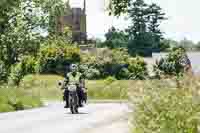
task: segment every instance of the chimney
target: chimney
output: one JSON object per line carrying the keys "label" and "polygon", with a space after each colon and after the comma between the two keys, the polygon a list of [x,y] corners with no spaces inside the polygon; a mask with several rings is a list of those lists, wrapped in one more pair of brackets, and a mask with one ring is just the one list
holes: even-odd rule
{"label": "chimney", "polygon": [[83,13],[86,14],[86,0],[84,0],[84,4]]}
{"label": "chimney", "polygon": [[71,5],[70,7],[70,0],[67,0],[66,5],[66,7],[70,9]]}
{"label": "chimney", "polygon": [[69,5],[70,7],[70,0],[66,0],[68,1],[66,2],[67,6]]}

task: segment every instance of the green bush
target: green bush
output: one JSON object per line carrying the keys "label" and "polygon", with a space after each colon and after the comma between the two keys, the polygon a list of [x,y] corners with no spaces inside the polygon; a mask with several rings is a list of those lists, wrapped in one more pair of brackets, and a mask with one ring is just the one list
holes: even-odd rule
{"label": "green bush", "polygon": [[85,78],[90,80],[99,79],[101,74],[100,75],[100,71],[97,69],[94,68],[90,68],[84,72]]}
{"label": "green bush", "polygon": [[42,46],[39,52],[39,62],[38,60],[39,65],[39,69],[41,73],[54,73],[63,74],[66,70],[66,66],[67,66],[72,63],[79,63],[80,61],[80,49],[75,46],[71,44],[66,44],[65,42],[57,40],[47,40]]}
{"label": "green bush", "polygon": [[[196,133],[198,132],[200,107],[200,101],[197,89],[195,89],[199,87],[199,84],[195,84],[194,79],[190,80],[189,79],[185,80],[178,81],[183,83],[182,85],[177,88],[177,84],[174,79],[162,80],[145,81],[141,81],[134,83],[134,87],[131,87],[130,92],[130,98],[132,101],[134,110],[131,118],[132,130],[133,133]],[[188,84],[184,85],[184,82]]]}
{"label": "green bush", "polygon": [[131,74],[129,70],[127,69],[129,68],[123,68],[117,73],[116,78],[118,79],[122,79],[126,80],[129,79],[130,74]]}
{"label": "green bush", "polygon": [[115,80],[116,82],[116,78],[115,78],[111,76],[110,76],[105,79],[105,83],[109,85],[110,84],[114,82]]}
{"label": "green bush", "polygon": [[176,48],[175,48],[171,50],[169,54],[168,54],[166,58],[162,58],[154,65],[154,69],[155,73],[158,77],[163,74],[164,76],[164,74],[169,75],[179,75],[184,73],[185,69],[186,68],[187,68],[189,64],[186,63],[188,59],[186,52],[183,48],[178,48],[180,47]]}
{"label": "green bush", "polygon": [[8,71],[6,67],[6,66],[3,61],[0,61],[0,82],[5,82],[7,79],[8,75]]}
{"label": "green bush", "polygon": [[19,85],[20,81],[23,77],[25,73],[24,74],[23,67],[22,63],[19,63],[17,64],[13,66],[12,65],[11,72],[11,73],[9,77],[9,84],[15,85]]}
{"label": "green bush", "polygon": [[97,69],[100,73],[100,78],[105,78],[109,76],[116,76],[123,67],[126,63],[127,65],[127,61],[129,57],[129,56],[126,50],[122,49],[116,49],[112,50],[105,48],[100,48],[102,49],[97,49],[97,52],[93,53],[89,53],[85,55],[82,56],[82,64],[86,64],[88,68]]}
{"label": "green bush", "polygon": [[146,65],[147,65],[143,59],[139,57],[135,57],[137,58],[133,58],[129,60],[129,64],[128,69],[130,73],[129,78],[130,79],[138,79],[142,80],[148,78],[148,74]]}
{"label": "green bush", "polygon": [[35,58],[30,56],[26,56],[24,57],[23,57],[21,61],[15,65],[12,66],[10,75],[9,79],[9,83],[16,85],[19,85],[20,82],[23,77],[27,74],[35,73],[36,71],[36,69],[37,63]]}
{"label": "green bush", "polygon": [[[146,69],[146,64],[143,59],[139,57],[133,58],[130,57],[125,49],[114,49],[112,50],[104,48],[102,49],[97,49],[97,52],[94,54],[90,53],[86,54],[83,55],[82,60],[82,64],[86,64],[82,66],[81,65],[81,70],[91,70],[94,71],[94,69],[99,71],[100,73],[99,79],[100,78],[106,78],[110,76],[117,78],[118,80],[129,79],[146,79],[148,76],[147,67]],[[90,78],[91,79],[95,77]],[[87,71],[85,72],[88,73]],[[99,78],[94,78],[97,79]]]}

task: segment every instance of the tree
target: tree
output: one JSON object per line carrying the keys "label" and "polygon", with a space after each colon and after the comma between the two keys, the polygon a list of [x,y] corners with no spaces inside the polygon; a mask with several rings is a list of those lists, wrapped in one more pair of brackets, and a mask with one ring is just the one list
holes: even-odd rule
{"label": "tree", "polygon": [[127,9],[130,5],[132,0],[109,0],[109,7],[108,8],[110,12],[110,15],[113,14],[116,16],[120,16],[122,13],[126,13],[127,11]]}
{"label": "tree", "polygon": [[148,21],[148,29],[150,33],[151,33],[153,38],[152,37],[153,41],[153,48],[158,50],[160,51],[162,47],[162,43],[160,42],[163,38],[163,37],[162,33],[159,27],[161,23],[164,19],[167,19],[163,16],[165,16],[165,13],[162,12],[162,8],[157,5],[153,3],[154,4],[149,5],[148,10],[147,8],[148,13],[149,13],[147,17]]}
{"label": "tree", "polygon": [[164,16],[166,14],[162,13],[162,12],[161,8],[155,4],[148,5],[142,0],[137,0],[131,4],[128,10],[128,13],[130,18],[132,22],[132,24],[129,28],[129,37],[130,39],[128,47],[129,49],[129,53],[135,56],[135,55],[150,56],[151,56],[152,52],[156,49],[160,51],[160,48],[159,48],[161,44],[160,42],[162,39],[162,33],[159,28],[161,22],[165,19]]}
{"label": "tree", "polygon": [[19,1],[11,2],[4,5],[8,7],[6,8],[1,8],[1,15],[4,16],[2,21],[1,22],[1,28],[2,28],[0,36],[0,60],[2,60],[8,67],[9,68],[10,66],[18,61],[21,55],[26,54],[35,53],[36,50],[38,46],[38,34],[36,30],[40,25],[40,17],[39,17],[33,12],[35,8],[34,9],[34,5],[31,0],[17,0]]}
{"label": "tree", "polygon": [[43,16],[44,16],[44,20],[45,24],[43,28],[45,28],[48,32],[48,33],[52,35],[53,34],[57,34],[57,21],[58,17],[63,15],[64,13],[68,12],[69,7],[69,3],[62,2],[64,1],[62,0],[34,0],[40,8],[41,9],[40,11]]}
{"label": "tree", "polygon": [[195,45],[193,41],[189,40],[186,38],[185,38],[179,42],[179,45],[186,49],[186,50],[190,50],[189,51],[194,49],[195,47]]}
{"label": "tree", "polygon": [[[161,52],[162,51],[166,51],[170,50],[170,49],[173,44],[171,43],[173,43],[172,40],[166,39],[162,39],[159,46],[158,46]],[[177,45],[176,44],[176,46],[177,46]]]}
{"label": "tree", "polygon": [[114,48],[118,48],[127,47],[128,42],[128,38],[127,34],[123,31],[121,31],[115,28],[116,27],[111,27],[105,35],[106,41],[102,43],[102,47],[107,47],[112,49]]}
{"label": "tree", "polygon": [[8,0],[6,1],[1,1],[0,6],[0,17],[1,15],[0,22],[0,60],[1,60],[6,64],[8,69],[14,64],[20,61],[21,57],[25,55],[36,55],[39,48],[41,38],[42,38],[41,34],[40,34],[42,29],[48,29],[49,32],[54,31],[49,29],[55,29],[56,25],[54,20],[56,19],[51,19],[52,15],[55,18],[58,12],[62,11],[63,8],[65,4],[60,0],[13,0]]}
{"label": "tree", "polygon": [[162,41],[165,41],[169,43],[170,47],[171,48],[175,48],[179,46],[179,42],[171,39],[165,39]]}
{"label": "tree", "polygon": [[196,49],[199,50],[200,50],[200,43],[199,41],[196,45]]}

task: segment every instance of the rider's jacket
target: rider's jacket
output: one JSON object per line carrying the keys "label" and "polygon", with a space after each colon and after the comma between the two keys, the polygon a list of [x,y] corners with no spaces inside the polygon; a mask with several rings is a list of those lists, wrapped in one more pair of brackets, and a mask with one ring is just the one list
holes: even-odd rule
{"label": "rider's jacket", "polygon": [[78,72],[77,71],[75,75],[71,74],[73,73],[71,72],[67,74],[68,82],[68,84],[79,84],[80,83],[80,79],[82,75],[82,74]]}

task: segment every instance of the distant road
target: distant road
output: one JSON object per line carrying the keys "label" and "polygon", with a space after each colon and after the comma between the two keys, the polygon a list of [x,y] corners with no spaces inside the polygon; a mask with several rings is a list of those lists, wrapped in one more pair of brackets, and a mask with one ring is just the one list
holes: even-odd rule
{"label": "distant road", "polygon": [[113,133],[128,133],[128,126],[127,122],[128,112],[128,108],[126,104],[112,103],[107,103],[89,104],[84,108],[80,109],[80,114],[73,115],[67,110],[63,108],[63,104],[56,102],[50,104],[45,107],[31,110],[21,111],[17,112],[5,113],[0,114],[0,133]]}

